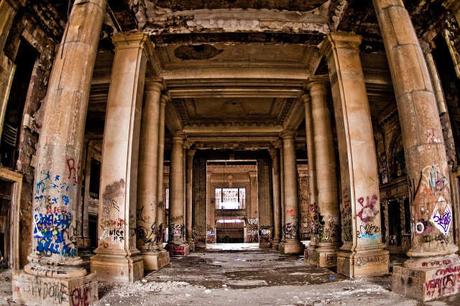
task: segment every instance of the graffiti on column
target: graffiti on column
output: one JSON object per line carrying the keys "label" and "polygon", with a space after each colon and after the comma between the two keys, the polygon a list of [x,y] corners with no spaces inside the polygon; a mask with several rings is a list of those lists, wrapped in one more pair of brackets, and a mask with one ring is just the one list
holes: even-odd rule
{"label": "graffiti on column", "polygon": [[272,239],[271,235],[272,231],[271,226],[267,225],[263,226],[260,226],[259,232],[260,242],[263,243],[270,243]]}
{"label": "graffiti on column", "polygon": [[258,219],[259,218],[249,218],[247,219],[246,232],[246,242],[250,243],[254,243],[259,241]]}
{"label": "graffiti on column", "polygon": [[146,224],[143,211],[145,210],[143,206],[137,210],[137,223],[136,232],[137,240],[141,240],[143,244],[143,248],[148,249],[156,246],[157,241],[158,242],[159,229],[155,223],[153,223],[149,226],[145,226]]}
{"label": "graffiti on column", "polygon": [[379,203],[377,195],[373,194],[374,195],[363,197],[359,197],[357,200],[358,204],[357,207],[357,211],[358,224],[357,237],[359,238],[375,240],[381,238],[380,227],[374,224],[375,219],[380,212],[379,209]]}
{"label": "graffiti on column", "polygon": [[209,243],[216,243],[217,238],[216,237],[216,229],[208,225],[206,235],[206,242]]}
{"label": "graffiti on column", "polygon": [[49,256],[56,254],[63,256],[77,256],[77,251],[73,239],[72,224],[71,193],[75,192],[76,182],[70,182],[65,176],[53,174],[49,171],[42,171],[35,185],[34,198],[36,205],[33,215],[33,237],[36,243],[35,251],[42,256]]}
{"label": "graffiti on column", "polygon": [[100,225],[102,245],[104,247],[108,247],[110,243],[122,243],[125,239],[125,232],[124,228],[127,222],[122,218],[118,218],[118,216],[120,209],[118,202],[120,197],[124,197],[125,191],[125,183],[123,179],[106,186],[103,194],[102,221]]}
{"label": "graffiti on column", "polygon": [[287,222],[285,225],[284,232],[286,240],[287,239],[296,239],[297,237],[298,230],[298,226],[296,222],[292,221],[293,222]]}
{"label": "graffiti on column", "polygon": [[185,228],[183,224],[177,224],[171,223],[170,228],[170,241],[181,241],[184,239],[185,235]]}
{"label": "graffiti on column", "polygon": [[339,222],[338,217],[330,216],[326,216],[324,217],[320,215],[318,219],[318,236],[320,241],[323,242],[335,242],[338,240],[339,226]]}
{"label": "graffiti on column", "polygon": [[310,199],[309,194],[309,181],[308,176],[300,176],[298,180],[298,195],[299,199],[298,199],[300,211],[300,223],[299,234],[301,240],[307,239],[311,236],[312,232],[312,225],[313,223],[310,218],[310,211],[309,203]]}
{"label": "graffiti on column", "polygon": [[342,200],[340,204],[341,219],[342,239],[344,241],[352,241],[353,237],[352,236],[352,219],[351,212],[352,214],[351,206],[351,202],[349,192],[347,188],[342,189]]}
{"label": "graffiti on column", "polygon": [[434,240],[444,242],[448,237],[453,219],[450,198],[449,181],[441,172],[437,166],[426,166],[422,171],[419,185],[413,201],[414,202],[413,223],[413,231],[415,235],[419,235],[423,237],[422,242],[429,242]]}

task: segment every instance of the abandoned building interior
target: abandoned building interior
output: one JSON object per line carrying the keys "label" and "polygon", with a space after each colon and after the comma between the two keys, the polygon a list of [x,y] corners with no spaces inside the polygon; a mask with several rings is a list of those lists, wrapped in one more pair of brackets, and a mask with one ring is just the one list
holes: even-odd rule
{"label": "abandoned building interior", "polygon": [[385,276],[390,279],[392,292],[406,298],[427,301],[460,294],[460,259],[457,254],[460,238],[460,0],[305,0],[73,0],[0,0],[0,269],[11,271],[11,302],[29,305],[89,305],[98,303],[98,283],[130,284],[167,268],[178,258],[207,255],[206,251],[219,244],[249,245],[269,256],[303,257],[302,265],[329,269],[346,280]]}

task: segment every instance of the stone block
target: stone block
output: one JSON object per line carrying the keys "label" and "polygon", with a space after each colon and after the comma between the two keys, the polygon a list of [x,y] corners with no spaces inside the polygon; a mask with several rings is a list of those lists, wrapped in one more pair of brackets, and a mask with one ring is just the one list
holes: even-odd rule
{"label": "stone block", "polygon": [[428,301],[460,293],[460,261],[457,256],[453,256],[442,259],[427,259],[422,263],[421,267],[416,267],[396,266],[393,268],[392,281],[392,290],[396,293],[422,301]]}
{"label": "stone block", "polygon": [[22,271],[13,273],[12,287],[13,295],[13,299],[15,303],[27,305],[58,305],[85,306],[94,304],[98,299],[98,286],[95,278],[95,274],[90,274],[84,277],[72,278],[55,278],[32,275]]}
{"label": "stone block", "polygon": [[161,251],[152,252],[143,254],[144,266],[144,270],[149,271],[156,271],[162,268],[170,263],[170,259],[169,254],[166,250],[159,250]]}
{"label": "stone block", "polygon": [[189,245],[184,243],[185,244],[169,244],[167,245],[167,249],[169,252],[170,256],[188,256],[190,253],[190,247]]}
{"label": "stone block", "polygon": [[302,254],[304,250],[304,246],[298,241],[290,241],[288,240],[284,243],[283,248],[283,253],[286,254],[291,255]]}
{"label": "stone block", "polygon": [[386,250],[363,250],[358,252],[340,251],[337,252],[337,272],[351,278],[367,277],[376,276],[381,276],[389,273],[389,252]]}
{"label": "stone block", "polygon": [[337,252],[334,250],[325,250],[309,248],[305,250],[305,260],[308,264],[315,265],[319,267],[330,268],[336,267],[337,263]]}
{"label": "stone block", "polygon": [[91,272],[95,272],[97,280],[105,281],[109,281],[117,283],[133,282],[142,279],[144,275],[143,259],[141,255],[133,255],[129,257],[120,254],[97,254],[91,258]]}

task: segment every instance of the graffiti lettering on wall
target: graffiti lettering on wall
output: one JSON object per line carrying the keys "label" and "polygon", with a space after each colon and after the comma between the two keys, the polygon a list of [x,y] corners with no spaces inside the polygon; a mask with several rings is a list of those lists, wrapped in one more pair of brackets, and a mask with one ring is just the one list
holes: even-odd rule
{"label": "graffiti lettering on wall", "polygon": [[[124,237],[124,227],[126,223],[124,219],[118,218],[119,219],[111,220],[103,220],[101,226],[102,232],[101,239],[108,241],[115,242],[123,242],[125,238]],[[103,245],[107,247],[107,246],[108,245],[104,244]]]}
{"label": "graffiti lettering on wall", "polygon": [[248,218],[247,221],[248,225],[253,225],[258,226],[258,219],[256,218]]}
{"label": "graffiti lettering on wall", "polygon": [[448,265],[452,264],[452,260],[450,259],[443,259],[441,260],[435,260],[426,262],[422,262],[422,267],[438,267],[442,265]]}
{"label": "graffiti lettering on wall", "polygon": [[362,266],[370,264],[380,264],[384,265],[387,264],[388,259],[386,256],[382,255],[374,255],[372,256],[357,256],[355,259],[355,264],[358,266]]}
{"label": "graffiti lettering on wall", "polygon": [[111,213],[113,211],[119,212],[119,206],[117,200],[117,198],[124,196],[125,188],[125,183],[123,179],[119,181],[106,186],[103,195],[103,214],[104,218],[110,219]]}
{"label": "graffiti lettering on wall", "polygon": [[258,232],[258,230],[256,229],[247,229],[246,232],[246,241],[244,242],[251,243],[255,243],[259,241]]}
{"label": "graffiti lettering on wall", "polygon": [[65,256],[76,256],[77,252],[73,239],[72,228],[73,216],[69,207],[71,203],[71,193],[75,191],[75,184],[67,182],[61,175],[50,174],[50,171],[42,171],[35,185],[34,198],[36,203],[35,210],[33,214],[33,237],[35,241],[35,251],[42,256],[51,256],[54,254]]}
{"label": "graffiti lettering on wall", "polygon": [[373,240],[380,239],[381,237],[380,227],[377,226],[373,224],[369,223],[370,224],[363,224],[359,226],[359,230],[357,232],[357,237],[360,238],[370,239]]}
{"label": "graffiti lettering on wall", "polygon": [[92,288],[88,286],[86,287],[82,287],[76,288],[72,291],[71,298],[70,298],[72,306],[88,306],[92,304],[93,302]]}
{"label": "graffiti lettering on wall", "polygon": [[437,166],[432,165],[424,168],[422,171],[419,184],[413,201],[413,207],[419,208],[413,211],[413,219],[415,223],[415,234],[423,236],[436,236],[436,232],[443,234],[444,236],[448,236],[451,226],[453,220],[450,199],[449,180],[441,172]]}
{"label": "graffiti lettering on wall", "polygon": [[67,158],[66,161],[67,168],[68,174],[68,179],[69,181],[73,181],[76,185],[78,183],[79,179],[78,177],[79,173],[79,168],[76,163],[74,158]]}
{"label": "graffiti lettering on wall", "polygon": [[373,194],[371,197],[367,196],[366,199],[366,203],[364,197],[361,197],[357,200],[361,207],[357,207],[357,211],[359,209],[357,216],[360,220],[366,224],[369,222],[373,222],[376,216],[379,214],[378,199],[377,195]]}
{"label": "graffiti lettering on wall", "polygon": [[61,304],[69,301],[68,288],[66,284],[58,282],[50,282],[48,279],[46,282],[38,278],[33,282],[32,282],[20,287],[16,287],[15,290],[21,291],[21,290],[25,293],[42,300],[47,300],[56,304]]}
{"label": "graffiti lettering on wall", "polygon": [[272,229],[271,231],[271,226],[261,226],[259,230],[259,235],[261,243],[262,242],[270,242],[271,240],[271,235]]}
{"label": "graffiti lettering on wall", "polygon": [[456,284],[460,282],[460,265],[455,266],[451,265],[452,266],[443,267],[437,270],[432,279],[425,282],[424,287],[426,294],[432,298],[440,297],[457,293],[459,289]]}
{"label": "graffiti lettering on wall", "polygon": [[297,223],[293,222],[287,222],[285,225],[284,232],[286,240],[287,239],[296,239],[298,236],[298,227]]}

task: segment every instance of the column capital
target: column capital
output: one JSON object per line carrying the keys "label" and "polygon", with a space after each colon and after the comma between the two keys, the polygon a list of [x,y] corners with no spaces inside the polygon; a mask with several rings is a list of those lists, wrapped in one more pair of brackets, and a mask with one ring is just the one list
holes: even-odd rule
{"label": "column capital", "polygon": [[292,130],[286,130],[282,132],[281,131],[280,136],[283,140],[294,139],[294,137],[296,132]]}
{"label": "column capital", "polygon": [[112,41],[114,44],[116,48],[142,48],[149,38],[148,34],[146,34],[142,32],[136,32],[128,33],[122,32],[124,33],[117,33],[112,36]]}
{"label": "column capital", "polygon": [[184,133],[180,132],[176,132],[172,138],[172,141],[175,143],[179,144],[183,144],[185,139],[185,137]]}
{"label": "column capital", "polygon": [[150,91],[159,92],[159,93],[165,88],[163,79],[161,78],[149,78],[145,80],[145,91]]}
{"label": "column capital", "polygon": [[[311,101],[310,95],[306,92],[301,96],[301,98],[304,104],[305,105],[309,104]],[[308,90],[308,87],[307,88]]]}
{"label": "column capital", "polygon": [[358,49],[362,41],[362,36],[354,33],[348,32],[333,32],[328,34],[321,44],[320,49],[320,53],[324,56],[329,56],[333,48],[336,49],[338,48],[355,50]]}
{"label": "column capital", "polygon": [[310,96],[325,95],[327,90],[327,84],[329,80],[327,76],[320,76],[322,77],[317,77],[311,78],[309,83],[308,83],[307,87],[310,92]]}
{"label": "column capital", "polygon": [[161,106],[162,105],[166,105],[169,101],[170,103],[171,99],[169,95],[170,94],[165,93],[167,94],[163,94],[160,99]]}
{"label": "column capital", "polygon": [[191,158],[193,158],[196,152],[196,150],[194,149],[189,149],[187,152],[187,156]]}

